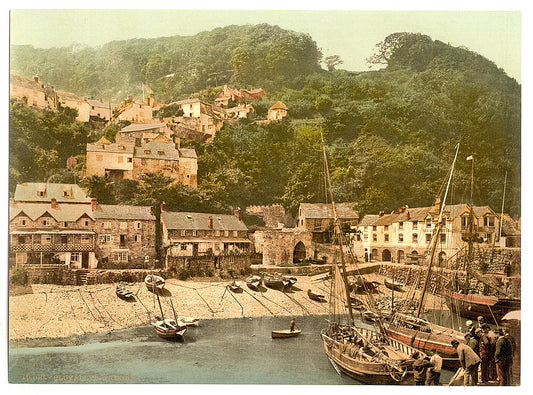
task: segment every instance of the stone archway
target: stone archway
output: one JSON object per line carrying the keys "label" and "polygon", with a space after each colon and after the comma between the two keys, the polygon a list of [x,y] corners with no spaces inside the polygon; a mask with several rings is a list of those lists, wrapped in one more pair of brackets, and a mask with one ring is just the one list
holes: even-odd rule
{"label": "stone archway", "polygon": [[382,252],[382,261],[385,261],[390,262],[392,259],[392,255],[390,251],[391,250],[385,249]]}
{"label": "stone archway", "polygon": [[402,263],[404,262],[405,258],[405,254],[403,250],[398,250],[397,255],[397,262],[401,264]]}
{"label": "stone archway", "polygon": [[303,242],[301,241],[300,241],[295,245],[293,253],[293,263],[298,263],[305,259],[306,257],[306,248]]}

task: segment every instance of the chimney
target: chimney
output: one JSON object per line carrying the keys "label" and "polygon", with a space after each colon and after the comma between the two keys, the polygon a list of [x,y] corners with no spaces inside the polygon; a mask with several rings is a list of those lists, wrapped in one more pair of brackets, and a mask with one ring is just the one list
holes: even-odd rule
{"label": "chimney", "polygon": [[51,207],[52,209],[56,209],[57,207],[57,202],[56,198],[52,198],[51,201]]}
{"label": "chimney", "polygon": [[239,208],[238,208],[234,210],[234,213],[238,220],[241,221],[242,221],[242,210]]}
{"label": "chimney", "polygon": [[435,210],[438,212],[440,212],[442,206],[442,202],[441,202],[440,198],[437,197],[436,201],[435,202]]}
{"label": "chimney", "polygon": [[208,221],[208,227],[211,229],[213,229],[214,225],[214,221],[212,216],[209,216]]}
{"label": "chimney", "polygon": [[403,206],[398,209],[398,213],[400,213],[400,214],[405,212],[406,211],[406,207],[404,206]]}
{"label": "chimney", "polygon": [[380,217],[384,216],[384,212],[382,211],[380,211],[378,215],[380,216],[378,217]]}
{"label": "chimney", "polygon": [[96,211],[98,206],[98,202],[97,198],[91,198],[91,209],[92,211]]}
{"label": "chimney", "polygon": [[38,76],[34,76],[33,78],[36,83],[39,83],[39,77]]}
{"label": "chimney", "polygon": [[166,202],[164,201],[162,201],[160,206],[161,210],[161,212],[166,212]]}

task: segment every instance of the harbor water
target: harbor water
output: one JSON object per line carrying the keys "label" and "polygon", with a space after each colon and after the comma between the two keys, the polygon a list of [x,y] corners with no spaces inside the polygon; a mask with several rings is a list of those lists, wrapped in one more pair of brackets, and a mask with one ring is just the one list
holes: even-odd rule
{"label": "harbor water", "polygon": [[[145,384],[173,383],[178,384],[299,384],[322,385],[349,385],[360,384],[344,375],[339,375],[330,363],[324,352],[320,335],[320,330],[327,326],[327,316],[296,317],[296,326],[303,331],[299,337],[284,339],[271,339],[271,330],[288,329],[291,317],[281,317],[245,318],[201,321],[200,326],[188,328],[183,342],[170,341],[159,338],[152,327],[147,326],[127,329],[106,334],[84,336],[80,345],[55,347],[18,347],[11,345],[9,352],[9,382],[14,383],[53,383],[108,384],[112,383]],[[447,382],[454,372],[443,371],[441,382]]]}

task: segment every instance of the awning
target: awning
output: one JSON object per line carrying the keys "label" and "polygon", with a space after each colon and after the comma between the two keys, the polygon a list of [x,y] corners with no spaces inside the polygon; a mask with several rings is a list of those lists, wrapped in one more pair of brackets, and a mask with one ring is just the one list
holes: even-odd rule
{"label": "awning", "polygon": [[518,311],[512,311],[503,316],[502,320],[508,320],[506,321],[512,320],[516,320],[521,321],[521,310],[516,310]]}

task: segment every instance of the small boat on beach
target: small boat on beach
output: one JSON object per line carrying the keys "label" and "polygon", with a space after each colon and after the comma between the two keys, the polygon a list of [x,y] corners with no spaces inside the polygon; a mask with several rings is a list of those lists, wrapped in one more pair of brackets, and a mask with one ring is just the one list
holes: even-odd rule
{"label": "small boat on beach", "polygon": [[184,323],[171,319],[163,319],[152,323],[158,335],[163,338],[168,339],[173,339],[182,340],[183,336],[186,331],[187,327]]}
{"label": "small boat on beach", "polygon": [[309,298],[312,300],[319,302],[325,302],[325,297],[324,295],[313,292],[311,289],[308,289],[307,293]]}
{"label": "small boat on beach", "polygon": [[266,275],[263,279],[263,281],[266,287],[282,291],[290,287],[290,283],[288,281],[281,278],[275,277],[271,275]]}
{"label": "small boat on beach", "polygon": [[377,281],[369,281],[364,279],[359,276],[360,277],[354,278],[350,278],[349,280],[351,288],[354,293],[371,293],[375,291],[381,284]]}
{"label": "small boat on beach", "polygon": [[402,284],[386,278],[384,280],[384,285],[389,289],[399,292],[405,292],[405,291]]}
{"label": "small boat on beach", "polygon": [[237,293],[243,292],[242,288],[240,284],[234,280],[234,281],[227,285],[227,288],[231,290],[232,292]]}
{"label": "small boat on beach", "polygon": [[124,300],[128,300],[134,297],[133,293],[125,284],[121,282],[117,286],[115,291],[117,296],[122,299]]}
{"label": "small boat on beach", "polygon": [[145,278],[144,282],[146,286],[149,291],[154,292],[157,290],[161,290],[163,289],[165,285],[165,281],[162,277],[155,275],[147,275]]}
{"label": "small boat on beach", "polygon": [[262,278],[259,276],[255,275],[251,275],[246,279],[246,283],[249,288],[253,290],[258,291],[260,286],[261,286]]}
{"label": "small boat on beach", "polygon": [[196,327],[198,327],[200,322],[198,318],[188,317],[178,317],[178,322],[179,322],[187,326]]}
{"label": "small boat on beach", "polygon": [[287,329],[283,330],[276,330],[272,331],[272,338],[286,338],[295,337],[301,334],[302,331],[300,329],[296,329],[291,331],[290,329]]}
{"label": "small boat on beach", "polygon": [[362,317],[365,321],[372,322],[378,322],[381,317],[377,314],[369,310],[361,312]]}

